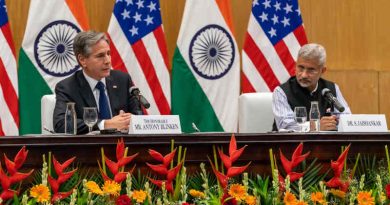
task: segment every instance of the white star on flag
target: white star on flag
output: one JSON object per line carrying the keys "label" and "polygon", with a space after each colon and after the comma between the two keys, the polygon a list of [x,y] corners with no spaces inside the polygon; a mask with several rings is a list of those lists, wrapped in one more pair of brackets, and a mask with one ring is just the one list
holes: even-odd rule
{"label": "white star on flag", "polygon": [[156,9],[156,4],[152,2],[150,2],[150,4],[146,7],[148,7],[150,12],[157,10]]}
{"label": "white star on flag", "polygon": [[263,12],[261,16],[258,17],[260,17],[262,22],[267,21],[268,21],[268,14],[267,14]]}
{"label": "white star on flag", "polygon": [[138,9],[143,8],[144,8],[144,4],[143,6],[144,1],[142,0],[138,0],[138,2],[136,3],[138,7]]}
{"label": "white star on flag", "polygon": [[128,31],[130,31],[132,36],[137,35],[138,35],[138,28],[137,28],[133,25],[131,29]]}
{"label": "white star on flag", "polygon": [[281,3],[277,2],[276,2],[274,6],[276,11],[281,10],[280,5],[281,7]]}
{"label": "white star on flag", "polygon": [[127,11],[125,8],[121,14],[123,16],[123,20],[127,19],[125,18],[130,18],[130,11]]}
{"label": "white star on flag", "polygon": [[145,21],[147,25],[152,24],[153,24],[153,17],[150,17],[148,14],[146,19],[143,20]]}
{"label": "white star on flag", "polygon": [[270,8],[271,8],[271,4],[270,6],[271,1],[269,0],[264,0],[266,1],[261,4],[263,4],[265,9]]}
{"label": "white star on flag", "polygon": [[272,20],[274,25],[278,23],[279,23],[278,18],[277,14],[276,16],[275,14],[272,19],[270,20]]}
{"label": "white star on flag", "polygon": [[135,22],[141,21],[141,17],[142,15],[137,12],[136,13],[133,17]]}
{"label": "white star on flag", "polygon": [[125,0],[127,4],[127,6],[132,5],[133,5],[133,0]]}
{"label": "white star on flag", "polygon": [[299,17],[301,14],[301,12],[299,8],[295,10],[298,14]]}
{"label": "white star on flag", "polygon": [[282,22],[284,26],[285,27],[290,25],[289,20],[290,22],[290,19],[285,17],[284,18],[282,21]]}
{"label": "white star on flag", "polygon": [[289,14],[287,13],[292,12],[292,6],[287,3],[286,2],[286,7],[285,5],[284,9],[286,12],[286,14]]}
{"label": "white star on flag", "polygon": [[270,37],[276,36],[276,30],[275,29],[271,27],[271,29],[268,33],[272,36]]}

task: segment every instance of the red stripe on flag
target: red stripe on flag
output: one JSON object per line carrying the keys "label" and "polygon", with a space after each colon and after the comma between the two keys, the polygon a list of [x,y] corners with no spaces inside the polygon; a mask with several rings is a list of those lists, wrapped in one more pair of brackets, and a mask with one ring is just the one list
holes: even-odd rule
{"label": "red stripe on flag", "polygon": [[168,57],[168,53],[167,46],[164,33],[161,24],[158,28],[153,31],[153,33],[156,39],[160,52],[163,57],[165,64],[168,70],[169,70],[170,67]]}
{"label": "red stripe on flag", "polygon": [[280,59],[284,65],[290,75],[291,76],[295,75],[295,71],[294,66],[295,68],[295,62],[287,46],[283,40],[281,40],[275,45],[274,46],[277,53]]}
{"label": "red stripe on flag", "polygon": [[0,59],[0,84],[2,88],[4,98],[14,120],[17,126],[18,127],[19,127],[19,123],[18,102],[18,98],[15,90],[9,78],[5,69],[5,67],[1,58]]}
{"label": "red stripe on flag", "polygon": [[135,43],[131,45],[134,51],[134,53],[142,69],[147,81],[150,88],[153,94],[156,103],[159,110],[162,115],[169,114],[170,114],[170,108],[167,99],[166,99],[161,86],[154,67],[151,61],[148,53],[141,39]]}
{"label": "red stripe on flag", "polygon": [[257,46],[251,36],[247,33],[246,38],[243,49],[251,60],[252,62],[255,66],[257,70],[260,74],[268,86],[271,91],[273,91],[275,87],[277,87],[280,83],[276,77],[273,71],[261,51]]}
{"label": "red stripe on flag", "polygon": [[5,136],[5,134],[2,128],[1,118],[0,121],[0,136]]}
{"label": "red stripe on flag", "polygon": [[308,42],[305,32],[303,25],[299,26],[297,29],[293,30],[295,31],[293,32],[300,45],[302,46],[308,43]]}
{"label": "red stripe on flag", "polygon": [[12,56],[16,59],[15,49],[14,45],[12,41],[12,36],[10,28],[9,23],[6,23],[5,25],[1,27],[2,32],[5,37],[5,40],[6,38],[8,44],[11,49],[14,56]]}
{"label": "red stripe on flag", "polygon": [[128,70],[127,72],[126,67],[114,44],[109,34],[107,32],[107,38],[108,36],[110,43],[111,41],[110,46],[111,57],[112,67],[113,69],[122,71],[123,72],[128,73]]}
{"label": "red stripe on flag", "polygon": [[242,83],[241,81],[242,85],[241,84],[242,88],[242,92],[245,93],[251,93],[256,92],[256,91],[249,80],[248,79],[245,74],[246,73],[241,72],[241,77]]}

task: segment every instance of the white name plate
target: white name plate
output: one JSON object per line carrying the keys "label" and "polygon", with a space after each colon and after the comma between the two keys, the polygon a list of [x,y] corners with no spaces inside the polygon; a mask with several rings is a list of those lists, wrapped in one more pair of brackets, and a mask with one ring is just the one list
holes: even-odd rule
{"label": "white name plate", "polygon": [[388,132],[387,124],[386,119],[384,114],[346,114],[344,115],[340,115],[338,129],[338,131],[343,132]]}
{"label": "white name plate", "polygon": [[181,129],[179,117],[178,115],[132,115],[129,130],[129,134],[182,134]]}

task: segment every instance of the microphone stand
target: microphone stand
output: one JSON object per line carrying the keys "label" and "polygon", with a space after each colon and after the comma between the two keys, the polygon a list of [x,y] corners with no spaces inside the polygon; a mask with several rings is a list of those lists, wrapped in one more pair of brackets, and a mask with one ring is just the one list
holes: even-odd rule
{"label": "microphone stand", "polygon": [[143,110],[144,108],[140,100],[140,97],[134,96],[133,94],[133,99],[134,97],[137,101],[139,105],[137,107],[139,108],[137,109],[135,114],[138,115],[143,115],[144,114]]}
{"label": "microphone stand", "polygon": [[329,112],[327,108],[327,111],[326,109],[325,116],[332,116],[332,115],[334,112],[334,103],[333,103],[325,98],[325,101],[330,104],[330,108]]}

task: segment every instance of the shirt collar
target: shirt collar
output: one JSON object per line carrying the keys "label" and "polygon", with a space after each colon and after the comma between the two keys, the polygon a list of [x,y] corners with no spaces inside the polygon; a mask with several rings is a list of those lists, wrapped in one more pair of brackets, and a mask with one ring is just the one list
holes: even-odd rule
{"label": "shirt collar", "polygon": [[[98,81],[95,79],[87,75],[84,70],[82,71],[84,76],[88,83],[92,91],[94,90],[96,86],[99,81]],[[104,78],[103,77],[100,81],[106,86],[106,79]]]}
{"label": "shirt collar", "polygon": [[318,87],[318,81],[315,88],[311,93],[310,91],[310,95],[312,95],[317,91]]}

